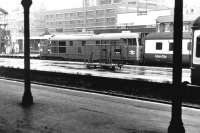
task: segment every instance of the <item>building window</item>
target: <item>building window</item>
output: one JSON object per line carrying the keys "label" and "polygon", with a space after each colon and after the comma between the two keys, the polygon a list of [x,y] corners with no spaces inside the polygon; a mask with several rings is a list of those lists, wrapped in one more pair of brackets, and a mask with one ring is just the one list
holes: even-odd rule
{"label": "building window", "polygon": [[111,0],[100,0],[99,3],[101,5],[107,4],[111,4]]}
{"label": "building window", "polygon": [[94,19],[88,19],[87,22],[88,26],[94,26],[96,24],[96,20]]}
{"label": "building window", "polygon": [[63,28],[56,28],[56,32],[63,32]]}
{"label": "building window", "polygon": [[128,5],[136,5],[138,3],[135,1],[133,2],[128,2]]}
{"label": "building window", "polygon": [[173,51],[173,42],[170,42],[169,45],[169,51]]}
{"label": "building window", "polygon": [[63,19],[64,18],[64,14],[56,14],[56,19]]}
{"label": "building window", "polygon": [[189,50],[190,52],[192,45],[192,44],[193,43],[189,42],[187,44],[187,50]]}
{"label": "building window", "polygon": [[156,50],[162,50],[162,42],[156,42]]}
{"label": "building window", "polygon": [[96,10],[96,16],[100,17],[98,16],[104,16],[104,10]]}
{"label": "building window", "polygon": [[84,17],[84,12],[78,12],[77,15],[79,17]]}
{"label": "building window", "polygon": [[122,0],[113,0],[114,3],[118,3],[122,2]]}
{"label": "building window", "polygon": [[104,25],[105,21],[104,18],[98,18],[100,19],[96,19],[96,25],[99,26]]}
{"label": "building window", "polygon": [[170,23],[170,32],[173,32],[173,23]]}
{"label": "building window", "polygon": [[65,18],[70,18],[70,14],[69,13],[65,13]]}
{"label": "building window", "polygon": [[165,24],[161,23],[160,26],[159,30],[160,28],[160,32],[164,32],[165,30]]}
{"label": "building window", "polygon": [[106,19],[106,23],[110,25],[114,25],[116,22],[116,18],[112,17],[114,18],[108,18]]}
{"label": "building window", "polygon": [[113,9],[106,9],[106,14],[111,14],[112,16],[115,12],[115,10]]}
{"label": "building window", "polygon": [[184,24],[183,29],[184,32],[189,32],[190,30],[190,25],[188,24]]}
{"label": "building window", "polygon": [[76,13],[70,13],[70,17],[72,18],[76,17]]}
{"label": "building window", "polygon": [[87,11],[86,15],[88,16],[86,17],[93,17],[97,14],[96,13],[95,11]]}
{"label": "building window", "polygon": [[170,32],[170,25],[171,24],[167,23],[165,24],[165,28],[164,32]]}

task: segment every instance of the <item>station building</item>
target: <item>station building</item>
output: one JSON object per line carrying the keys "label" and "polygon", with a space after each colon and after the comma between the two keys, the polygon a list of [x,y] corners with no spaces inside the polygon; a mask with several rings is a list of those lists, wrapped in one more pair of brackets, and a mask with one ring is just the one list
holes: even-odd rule
{"label": "station building", "polygon": [[[166,16],[161,16],[156,19],[157,30],[155,31],[160,32],[173,32],[174,18],[174,16],[173,15],[170,15]],[[191,29],[193,21],[196,20],[194,19],[198,17],[195,15],[184,15],[183,20],[183,32],[192,32],[192,29]]]}

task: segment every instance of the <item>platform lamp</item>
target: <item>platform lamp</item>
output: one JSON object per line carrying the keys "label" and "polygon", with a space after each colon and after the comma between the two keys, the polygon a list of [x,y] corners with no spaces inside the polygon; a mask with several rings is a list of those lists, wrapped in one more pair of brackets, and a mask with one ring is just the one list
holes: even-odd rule
{"label": "platform lamp", "polygon": [[185,131],[182,120],[182,86],[183,88],[182,81],[182,40],[183,32],[182,34],[183,24],[183,0],[175,0],[174,19],[174,30],[173,34],[174,40],[173,61],[173,84],[171,89],[172,97],[172,108],[170,125],[168,129],[168,133],[185,133]]}
{"label": "platform lamp", "polygon": [[24,87],[25,87],[24,89],[24,93],[22,99],[22,105],[25,106],[29,106],[33,104],[33,99],[31,91],[30,78],[30,38],[29,21],[29,10],[32,3],[32,0],[22,0],[21,3],[24,9]]}

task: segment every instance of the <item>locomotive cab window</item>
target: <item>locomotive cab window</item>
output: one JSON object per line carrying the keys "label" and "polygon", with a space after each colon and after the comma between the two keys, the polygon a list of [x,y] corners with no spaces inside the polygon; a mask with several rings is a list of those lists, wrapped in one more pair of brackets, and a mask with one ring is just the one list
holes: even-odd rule
{"label": "locomotive cab window", "polygon": [[128,45],[136,46],[135,45],[137,44],[136,39],[137,38],[132,38],[134,39],[128,39]]}
{"label": "locomotive cab window", "polygon": [[162,43],[161,42],[157,42],[156,45],[156,50],[162,50]]}
{"label": "locomotive cab window", "polygon": [[73,41],[69,41],[70,46],[73,46]]}
{"label": "locomotive cab window", "polygon": [[196,57],[200,57],[200,37],[197,37],[196,46]]}

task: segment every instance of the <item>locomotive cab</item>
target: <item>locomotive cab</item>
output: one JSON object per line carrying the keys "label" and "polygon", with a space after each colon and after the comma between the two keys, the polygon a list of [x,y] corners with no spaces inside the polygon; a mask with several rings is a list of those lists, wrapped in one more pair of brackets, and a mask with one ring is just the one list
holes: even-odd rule
{"label": "locomotive cab", "polygon": [[191,70],[191,80],[192,84],[196,85],[200,85],[200,17],[199,17],[194,21],[192,29],[193,31],[193,36],[192,34],[193,42],[192,55]]}

